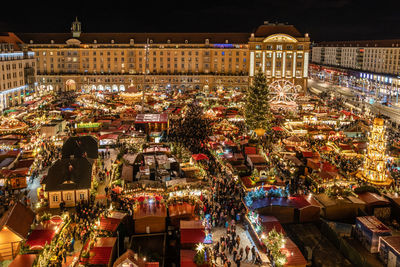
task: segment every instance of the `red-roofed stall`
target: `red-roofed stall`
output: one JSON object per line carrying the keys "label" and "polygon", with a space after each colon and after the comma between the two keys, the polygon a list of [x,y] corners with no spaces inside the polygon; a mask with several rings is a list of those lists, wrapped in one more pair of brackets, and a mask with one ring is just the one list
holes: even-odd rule
{"label": "red-roofed stall", "polygon": [[205,238],[204,226],[203,226],[201,221],[180,221],[181,245],[182,248],[193,248],[196,244],[200,243],[204,243],[203,242]]}

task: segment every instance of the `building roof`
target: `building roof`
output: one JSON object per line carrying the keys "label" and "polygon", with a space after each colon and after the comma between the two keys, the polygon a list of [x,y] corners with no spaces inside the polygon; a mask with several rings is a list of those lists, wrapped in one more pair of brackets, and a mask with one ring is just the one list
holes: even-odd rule
{"label": "building roof", "polygon": [[320,42],[314,45],[314,47],[394,47],[398,47],[399,44],[400,46],[400,39],[390,39],[386,40],[364,40],[344,41],[332,41]]}
{"label": "building roof", "polygon": [[31,267],[33,264],[37,255],[35,254],[18,254],[15,259],[10,263],[9,267]]}
{"label": "building roof", "polygon": [[370,192],[363,192],[365,193],[358,194],[358,198],[359,198],[363,201],[368,205],[376,206],[379,205],[390,205],[390,201],[387,199],[374,193]]}
{"label": "building roof", "polygon": [[306,266],[307,262],[302,254],[300,250],[296,245],[290,238],[286,238],[286,240],[285,247],[280,250],[284,253],[285,253],[287,262],[286,262],[285,266]]}
{"label": "building roof", "polygon": [[289,198],[281,197],[274,197],[272,198],[266,197],[262,199],[256,200],[252,203],[251,208],[253,210],[258,209],[269,206],[274,206],[289,207],[298,209],[302,209],[310,207],[313,207],[320,208],[320,205],[315,201],[311,198],[307,199],[303,196],[296,196],[292,197],[287,197]]}
{"label": "building roof", "polygon": [[204,227],[202,223],[203,222],[199,220],[195,221],[193,220],[189,221],[185,221],[181,220],[180,223],[180,229],[204,229]]}
{"label": "building roof", "polygon": [[382,233],[391,232],[391,230],[379,220],[374,216],[361,216],[363,217],[358,217],[355,219],[366,227],[373,232],[378,233]]}
{"label": "building roof", "polygon": [[136,209],[134,211],[133,219],[136,220],[141,219],[147,217],[164,217],[164,219],[167,215],[166,208],[164,204],[160,204],[159,206],[154,204],[148,204],[148,208],[145,209],[144,210],[142,205],[137,205]]}
{"label": "building roof", "polygon": [[9,43],[14,45],[14,51],[19,51],[21,47],[19,46],[24,43],[23,42],[20,38],[13,33],[11,32],[0,32],[0,43]]}
{"label": "building roof", "polygon": [[84,136],[77,136],[68,138],[63,145],[62,150],[62,158],[70,158],[71,155],[74,155],[75,158],[82,157],[85,152],[86,152],[87,156],[87,158],[93,159],[97,159],[98,157],[98,143],[96,139],[92,136],[88,135]]}
{"label": "building roof", "polygon": [[400,255],[400,236],[399,235],[395,236],[383,236],[379,238],[384,241],[386,243],[392,248]]}
{"label": "building roof", "polygon": [[11,231],[22,239],[26,239],[32,223],[34,219],[34,212],[29,208],[25,206],[22,203],[18,202],[4,214],[0,220],[0,229],[7,227]]}
{"label": "building roof", "polygon": [[135,123],[167,123],[168,121],[168,114],[164,113],[160,113],[162,114],[137,114],[136,118]]}
{"label": "building roof", "polygon": [[[187,42],[189,44],[205,44],[207,38],[210,44],[247,44],[250,34],[248,33],[81,33],[80,37],[76,38],[84,44],[94,44],[95,39],[98,44],[112,44],[112,39],[115,44],[130,44],[130,40],[133,39],[135,44],[146,44],[147,38],[155,44],[160,43],[167,44],[169,39],[171,44],[183,44]],[[17,35],[28,45],[32,39],[33,44],[51,44],[52,39],[55,44],[65,44],[66,41],[73,38],[71,33],[18,33]]]}
{"label": "building roof", "polygon": [[50,168],[46,177],[42,182],[42,183],[46,184],[45,191],[73,190],[84,189],[89,189],[91,185],[92,163],[91,165],[87,158],[79,158],[67,159],[63,158],[56,161]]}
{"label": "building roof", "polygon": [[277,24],[273,23],[270,23],[261,25],[254,32],[255,37],[267,37],[274,34],[278,34],[281,33],[289,35],[293,37],[305,37],[292,25],[288,25],[280,23]]}

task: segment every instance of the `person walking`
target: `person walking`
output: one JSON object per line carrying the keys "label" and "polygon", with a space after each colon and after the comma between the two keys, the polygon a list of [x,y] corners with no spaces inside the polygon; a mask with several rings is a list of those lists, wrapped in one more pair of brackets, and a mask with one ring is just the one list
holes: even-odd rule
{"label": "person walking", "polygon": [[248,260],[248,256],[250,251],[250,247],[247,245],[246,244],[245,250],[246,256],[245,260],[247,261]]}
{"label": "person walking", "polygon": [[256,253],[255,246],[254,246],[251,248],[252,258],[251,262],[253,262],[253,264],[256,259]]}
{"label": "person walking", "polygon": [[240,236],[238,235],[237,234],[236,241],[237,248],[239,248],[240,244]]}

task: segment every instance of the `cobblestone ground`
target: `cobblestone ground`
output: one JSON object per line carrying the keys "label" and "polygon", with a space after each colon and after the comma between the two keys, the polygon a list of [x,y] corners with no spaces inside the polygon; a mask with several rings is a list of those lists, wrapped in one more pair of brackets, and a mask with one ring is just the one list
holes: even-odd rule
{"label": "cobblestone ground", "polygon": [[[238,252],[242,246],[244,250],[247,245],[248,245],[251,249],[253,245],[255,245],[248,232],[244,229],[242,225],[237,225],[236,228],[236,232],[240,237],[240,246],[238,250]],[[212,232],[213,240],[215,242],[219,241],[221,236],[225,236],[226,234],[226,228],[220,227],[215,227]],[[256,246],[256,251],[258,251],[263,262],[264,263],[260,266],[270,266],[270,264],[268,258],[266,254],[260,251],[259,251]],[[243,259],[240,265],[241,266],[257,266],[251,262],[251,252],[249,252],[249,258],[247,261]],[[236,266],[232,259],[234,255],[230,254],[229,253],[227,249],[225,252],[228,258],[231,261],[232,265],[230,266]],[[218,266],[223,266],[223,264],[220,258],[218,258],[217,261]],[[245,252],[244,254],[243,258],[245,258]]]}

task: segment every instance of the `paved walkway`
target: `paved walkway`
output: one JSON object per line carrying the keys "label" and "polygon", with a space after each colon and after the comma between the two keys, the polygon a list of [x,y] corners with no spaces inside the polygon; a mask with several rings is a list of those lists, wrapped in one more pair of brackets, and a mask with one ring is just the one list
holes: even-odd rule
{"label": "paved walkway", "polygon": [[[236,232],[240,237],[240,246],[238,250],[238,252],[242,246],[244,250],[247,245],[251,248],[255,245],[249,233],[244,229],[242,225],[237,225],[236,228]],[[226,236],[226,228],[220,227],[215,227],[217,228],[213,228],[212,235],[214,243],[215,242],[219,241],[221,236]],[[256,245],[256,250],[260,255],[261,258],[263,262],[263,266],[270,266],[268,258],[266,254],[261,251],[258,250]],[[249,253],[249,260],[245,261],[246,260],[242,260],[241,265],[245,267],[249,266],[257,266],[251,262],[251,250]],[[227,249],[225,252],[228,258],[231,261],[232,265],[230,266],[236,266],[232,259],[234,255],[230,254],[229,253]],[[217,262],[218,266],[223,266],[223,264],[220,258],[218,258]],[[243,258],[245,258],[245,251],[243,254]]]}

